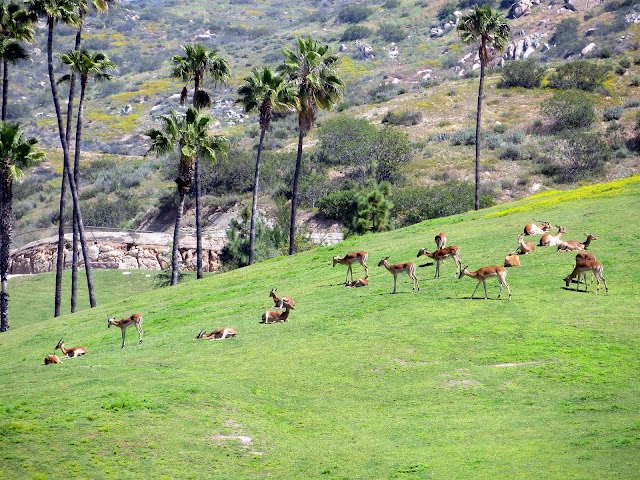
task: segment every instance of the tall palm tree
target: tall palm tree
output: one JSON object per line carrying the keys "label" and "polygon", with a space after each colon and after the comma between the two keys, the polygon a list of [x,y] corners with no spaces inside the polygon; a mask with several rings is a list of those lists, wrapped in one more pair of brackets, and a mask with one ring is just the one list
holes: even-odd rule
{"label": "tall palm tree", "polygon": [[207,132],[211,117],[200,114],[194,107],[189,107],[184,118],[174,111],[169,115],[163,116],[163,130],[151,129],[144,133],[151,139],[151,145],[147,153],[153,152],[160,155],[175,154],[179,155],[179,174],[175,181],[179,197],[179,201],[174,228],[172,251],[172,264],[171,285],[176,285],[178,281],[179,259],[179,234],[184,208],[184,199],[192,184],[196,158],[201,157],[215,160],[218,154],[226,154],[229,148],[229,141],[223,136],[211,135]]}
{"label": "tall palm tree", "polygon": [[[90,52],[85,49],[77,49],[61,55],[61,62],[71,68],[72,73],[63,76],[58,82],[71,82],[75,75],[80,76],[80,94],[77,117],[73,172],[77,189],[79,185],[79,176],[82,130],[83,111],[86,89],[89,78],[93,78],[97,81],[106,81],[112,79],[111,72],[117,71],[117,65],[110,60],[108,56],[101,52]],[[72,264],[72,279],[71,312],[76,312],[77,282],[77,268],[78,262],[76,232],[76,228],[74,228],[73,257]],[[74,208],[74,227],[77,227],[77,218]],[[70,129],[67,128],[67,136]]]}
{"label": "tall palm tree", "polygon": [[248,265],[254,264],[255,258],[255,251],[256,229],[260,166],[263,143],[266,133],[270,126],[273,111],[293,110],[294,106],[294,92],[293,85],[267,67],[260,70],[253,68],[250,76],[245,77],[244,84],[236,91],[239,96],[237,102],[242,103],[246,113],[252,112],[257,109],[259,113],[260,136],[257,153],[254,177],[250,229],[250,244]]}
{"label": "tall palm tree", "polygon": [[12,216],[13,180],[22,176],[23,169],[27,168],[44,156],[41,152],[36,152],[34,146],[38,141],[34,138],[25,139],[20,131],[20,125],[2,122],[0,126],[0,252],[0,332],[5,332],[9,327],[9,319],[8,310],[9,298],[7,277],[9,262],[11,235],[13,224]]}
{"label": "tall palm tree", "polygon": [[289,255],[293,254],[295,250],[296,215],[298,186],[302,163],[302,152],[304,135],[314,126],[318,109],[329,109],[341,99],[344,89],[344,82],[336,75],[336,64],[338,57],[331,53],[329,45],[320,42],[310,37],[297,39],[297,49],[284,48],[285,62],[278,67],[278,71],[286,76],[295,84],[297,91],[296,108],[298,112],[298,124],[299,132],[297,156],[294,177],[290,226]]}
{"label": "tall palm tree", "polygon": [[479,191],[480,140],[481,115],[485,70],[491,56],[490,48],[500,51],[504,50],[508,42],[510,28],[503,14],[499,11],[487,6],[480,7],[475,5],[470,13],[462,17],[458,25],[457,30],[463,42],[468,44],[480,41],[478,52],[480,63],[480,77],[477,103],[476,124],[475,159],[475,210],[479,210],[480,206]]}
{"label": "tall palm tree", "polygon": [[[211,99],[208,93],[201,89],[205,77],[209,77],[213,82],[214,86],[227,81],[230,77],[230,70],[227,60],[217,55],[218,51],[214,49],[210,50],[199,44],[183,45],[185,56],[175,55],[171,59],[174,65],[172,73],[174,78],[179,78],[186,82],[193,81],[195,86],[192,101],[193,107],[198,110],[211,105]],[[203,278],[202,258],[201,193],[200,174],[200,166],[199,157],[195,158],[194,172],[196,196],[196,236],[197,244],[196,248],[197,278]],[[185,85],[182,92],[181,103],[185,103],[188,93]]]}

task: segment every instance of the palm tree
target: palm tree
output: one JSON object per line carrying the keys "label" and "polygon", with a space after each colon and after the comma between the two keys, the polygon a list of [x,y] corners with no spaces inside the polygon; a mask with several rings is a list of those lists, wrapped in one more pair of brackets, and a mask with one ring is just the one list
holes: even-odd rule
{"label": "palm tree", "polygon": [[8,94],[8,85],[9,81],[8,72],[8,63],[16,64],[18,61],[30,58],[27,52],[21,42],[32,42],[34,39],[34,30],[33,25],[36,18],[16,3],[11,3],[7,4],[3,2],[0,5],[0,55],[2,59],[3,69],[2,96],[2,111],[1,118],[4,122],[7,116]]}
{"label": "palm tree", "polygon": [[295,250],[295,224],[297,204],[297,194],[302,162],[302,151],[304,135],[314,126],[318,109],[329,109],[341,99],[344,88],[344,82],[336,75],[335,68],[338,57],[332,54],[328,45],[315,40],[310,36],[306,38],[297,38],[297,50],[284,49],[285,62],[278,67],[278,71],[288,77],[295,85],[297,89],[296,108],[298,112],[298,124],[299,132],[297,156],[293,184],[289,247],[289,255],[293,254]]}
{"label": "palm tree", "polygon": [[0,285],[0,332],[5,332],[9,327],[8,305],[9,300],[7,276],[9,263],[11,236],[13,224],[12,216],[13,180],[22,176],[23,169],[27,168],[44,156],[41,152],[36,152],[33,147],[38,141],[34,138],[25,139],[20,131],[20,125],[2,122],[0,126]]}
{"label": "palm tree", "polygon": [[258,108],[259,113],[260,137],[258,147],[254,177],[250,229],[250,243],[248,265],[254,264],[255,258],[255,252],[257,208],[261,154],[266,133],[270,126],[273,111],[293,110],[294,102],[294,96],[293,85],[282,77],[272,71],[268,67],[264,67],[262,71],[254,68],[249,76],[244,79],[244,83],[237,91],[239,97],[237,102],[242,103],[247,114]]}
{"label": "palm tree", "polygon": [[500,51],[504,50],[508,42],[510,28],[501,12],[492,9],[488,6],[478,7],[476,4],[469,14],[462,17],[458,25],[457,30],[463,42],[468,44],[480,41],[478,52],[480,63],[480,77],[477,104],[475,154],[475,210],[479,210],[480,206],[479,191],[480,140],[481,114],[485,69],[490,59],[490,48]]}
{"label": "palm tree", "polygon": [[[211,105],[211,100],[209,94],[200,88],[206,75],[213,81],[214,85],[226,82],[230,77],[230,70],[227,60],[219,56],[217,50],[207,50],[203,45],[196,44],[182,46],[185,56],[176,55],[172,56],[173,68],[173,77],[181,79],[186,82],[194,81],[194,91],[192,101],[193,107],[198,110]],[[196,198],[196,236],[197,242],[196,251],[197,279],[203,278],[202,261],[201,195],[199,157],[195,157],[194,169]],[[182,92],[181,103],[185,103],[188,93],[185,85]]]}
{"label": "palm tree", "polygon": [[[59,82],[71,82],[75,75],[80,76],[80,95],[78,107],[73,172],[77,189],[79,185],[79,176],[82,130],[83,111],[86,89],[90,76],[97,81],[106,81],[112,79],[111,72],[117,71],[117,65],[110,60],[108,56],[100,52],[90,52],[85,49],[76,49],[60,56],[62,63],[70,67],[73,73],[62,76]],[[77,217],[74,212],[74,235],[73,248],[71,309],[72,313],[76,311],[77,283],[77,270],[78,260],[76,235]],[[67,137],[70,131],[67,127]]]}
{"label": "palm tree", "polygon": [[219,153],[226,154],[229,148],[229,142],[224,136],[211,136],[207,130],[211,117],[199,114],[195,108],[189,107],[184,117],[179,116],[174,110],[170,115],[163,116],[163,130],[151,129],[144,133],[151,139],[151,145],[147,153],[153,152],[162,155],[174,153],[180,156],[179,173],[176,182],[179,200],[174,229],[172,252],[172,264],[171,285],[176,285],[178,281],[179,257],[179,234],[184,208],[184,199],[192,184],[196,158],[200,156],[214,160]]}

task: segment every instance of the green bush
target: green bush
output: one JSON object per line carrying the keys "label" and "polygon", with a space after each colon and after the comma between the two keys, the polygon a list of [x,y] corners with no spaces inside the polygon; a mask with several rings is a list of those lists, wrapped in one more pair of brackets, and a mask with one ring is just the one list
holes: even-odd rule
{"label": "green bush", "polygon": [[357,25],[351,25],[345,29],[340,40],[343,41],[351,41],[366,38],[372,35],[373,31],[369,28],[365,26]]}
{"label": "green bush", "polygon": [[375,173],[376,181],[380,183],[387,181],[395,184],[402,182],[403,177],[399,168],[410,161],[413,153],[413,149],[408,137],[405,133],[391,126],[387,125],[379,132],[377,144],[372,156],[372,168]]}
{"label": "green bush", "polygon": [[542,102],[541,109],[543,113],[554,121],[556,130],[561,130],[586,127],[590,126],[596,119],[596,114],[593,101],[589,94],[579,90],[557,91],[552,97]]}
{"label": "green bush", "polygon": [[640,99],[636,98],[634,98],[625,102],[624,106],[625,110],[627,108],[632,108],[639,107],[640,105]]}
{"label": "green bush", "polygon": [[437,15],[438,20],[442,21],[451,20],[455,19],[454,13],[458,8],[455,3],[447,3],[438,10]]}
{"label": "green bush", "polygon": [[384,23],[379,26],[378,33],[383,40],[390,43],[395,42],[400,42],[404,40],[407,36],[407,34],[403,28],[403,27],[397,24],[388,23]]}
{"label": "green bush", "polygon": [[390,215],[393,204],[389,199],[391,191],[391,185],[387,182],[376,183],[371,181],[365,189],[357,193],[354,200],[355,208],[355,214],[349,223],[347,223],[344,232],[345,237],[352,235],[361,235],[370,232],[381,232],[390,230],[392,226]]}
{"label": "green bush", "polygon": [[333,192],[319,199],[316,206],[320,214],[329,219],[338,220],[346,224],[352,219],[355,213],[354,198],[357,192],[354,190],[342,190],[340,191]]}
{"label": "green bush", "polygon": [[422,113],[417,111],[404,110],[397,112],[388,111],[382,119],[381,123],[388,123],[392,125],[396,125],[411,126],[419,124],[422,120]]}
{"label": "green bush", "polygon": [[455,146],[466,145],[475,145],[476,136],[475,134],[475,130],[471,129],[462,129],[450,135],[451,144]]}
{"label": "green bush", "polygon": [[318,131],[320,146],[318,152],[318,161],[328,165],[340,165],[360,167],[369,165],[372,153],[376,146],[378,135],[378,129],[366,119],[347,115],[338,115],[328,120],[323,122]]}
{"label": "green bush", "polygon": [[499,158],[502,160],[507,160],[516,161],[521,159],[523,155],[522,154],[522,150],[520,146],[511,144],[512,145],[507,145],[504,151],[500,153]]}
{"label": "green bush", "polygon": [[592,61],[584,60],[575,60],[559,66],[549,80],[551,87],[565,90],[576,89],[591,92],[602,86],[604,82],[607,78],[611,70],[609,66],[599,64]]}
{"label": "green bush", "polygon": [[549,53],[557,57],[565,57],[565,56],[581,49],[581,46],[578,39],[582,38],[578,31],[580,22],[575,18],[566,18],[559,22],[556,26],[554,34],[551,40],[551,43],[555,44],[555,49],[551,49]]}
{"label": "green bush", "polygon": [[544,67],[540,66],[532,59],[507,62],[501,71],[502,80],[498,84],[498,88],[522,87],[530,89],[535,88],[539,88],[546,71]]}
{"label": "green bush", "polygon": [[608,122],[614,120],[618,120],[620,119],[622,115],[624,110],[623,107],[616,106],[618,107],[609,107],[604,109],[603,114],[603,119]]}
{"label": "green bush", "polygon": [[338,13],[338,18],[339,22],[344,23],[357,23],[361,22],[365,20],[373,13],[372,9],[363,5],[349,5],[342,7]]}

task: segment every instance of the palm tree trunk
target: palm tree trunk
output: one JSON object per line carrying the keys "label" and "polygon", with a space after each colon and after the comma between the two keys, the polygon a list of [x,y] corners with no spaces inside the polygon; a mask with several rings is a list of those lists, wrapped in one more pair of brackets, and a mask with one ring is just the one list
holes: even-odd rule
{"label": "palm tree trunk", "polygon": [[295,241],[296,221],[297,201],[297,197],[300,173],[301,172],[302,154],[303,141],[305,133],[304,129],[300,124],[299,129],[299,134],[297,154],[295,171],[294,172],[294,179],[292,197],[291,218],[290,222],[289,247],[289,255],[293,255],[295,252]]}
{"label": "palm tree trunk", "polygon": [[174,229],[172,253],[172,266],[171,285],[178,285],[178,273],[180,260],[179,255],[179,236],[184,207],[185,193],[179,191],[179,202]]}
{"label": "palm tree trunk", "polygon": [[480,175],[480,164],[481,118],[482,101],[484,80],[484,69],[485,67],[484,62],[481,58],[480,66],[481,65],[477,105],[476,126],[475,153],[475,210],[480,210],[480,197],[479,193]]}
{"label": "palm tree trunk", "polygon": [[[81,151],[82,119],[83,107],[86,85],[86,81],[81,78],[81,92],[79,101],[76,130],[73,174],[77,189],[79,187],[80,151]],[[77,304],[77,276],[79,259],[78,256],[79,232],[78,225],[77,210],[74,205],[73,241],[72,271],[71,313],[75,313]],[[67,135],[70,129],[67,128]],[[85,265],[87,263],[85,257]]]}
{"label": "palm tree trunk", "polygon": [[194,170],[196,197],[196,253],[197,275],[197,279],[203,278],[202,253],[202,227],[201,223],[202,207],[201,191],[200,176],[200,162],[198,157],[196,157],[194,163]]}
{"label": "palm tree trunk", "polygon": [[57,251],[56,270],[55,293],[54,318],[61,315],[62,278],[62,275],[64,267],[64,213],[66,206],[66,191],[67,175],[66,164],[64,164],[63,168],[61,184],[59,208],[59,217],[58,240]]}
{"label": "palm tree trunk", "polygon": [[12,222],[12,207],[11,203],[12,197],[12,186],[8,176],[8,171],[3,171],[0,180],[0,332],[6,332],[9,327],[9,315],[8,308],[9,304],[8,281],[7,275],[9,265]]}
{"label": "palm tree trunk", "polygon": [[3,57],[3,78],[2,105],[2,109],[1,118],[3,122],[7,119],[8,93],[8,86],[9,82],[8,75],[8,59]]}
{"label": "palm tree trunk", "polygon": [[263,142],[266,132],[266,127],[261,129],[261,133],[259,142],[254,175],[251,216],[250,229],[250,242],[249,259],[248,264],[252,265],[255,261],[256,225],[257,217],[257,207],[259,187],[259,180],[261,156],[263,146]]}

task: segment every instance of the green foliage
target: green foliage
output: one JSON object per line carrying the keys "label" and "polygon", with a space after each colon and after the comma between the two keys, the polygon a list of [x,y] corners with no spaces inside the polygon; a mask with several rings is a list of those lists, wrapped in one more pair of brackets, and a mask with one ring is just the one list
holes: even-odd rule
{"label": "green foliage", "polygon": [[353,4],[351,5],[347,5],[343,7],[339,10],[337,18],[342,23],[358,23],[363,21],[367,19],[373,12],[368,6],[362,5]]}
{"label": "green foliage", "polygon": [[460,10],[471,9],[475,4],[479,7],[484,7],[495,8],[496,4],[496,0],[460,0],[457,5],[457,9]]}
{"label": "green foliage", "polygon": [[438,10],[437,15],[438,20],[443,21],[448,20],[452,20],[455,18],[454,13],[458,8],[455,3],[446,3]]}
{"label": "green foliage", "polygon": [[557,57],[563,57],[569,54],[573,53],[581,48],[579,41],[581,37],[578,31],[579,27],[579,20],[572,17],[561,20],[556,26],[555,32],[551,40],[555,45],[555,49],[550,50],[551,54]]}
{"label": "green foliage", "polygon": [[511,144],[506,146],[504,150],[500,153],[499,158],[503,160],[517,161],[521,159],[523,155],[522,150],[520,146]]}
{"label": "green foliage", "polygon": [[402,180],[402,176],[400,172],[400,167],[410,161],[412,156],[412,148],[407,134],[390,126],[385,126],[379,134],[377,146],[373,153],[372,169],[375,173],[375,178],[378,183],[387,181],[393,183],[397,183]]}
{"label": "green foliage", "polygon": [[366,38],[372,35],[373,31],[369,28],[365,26],[359,25],[351,25],[346,28],[341,37],[340,41],[351,41]]}
{"label": "green foliage", "polygon": [[618,120],[623,116],[624,108],[620,106],[614,107],[608,107],[604,109],[603,114],[603,119],[608,122],[614,120]]}
{"label": "green foliage", "polygon": [[[110,198],[103,195],[99,196],[93,201],[85,202],[82,207],[83,222],[87,226],[117,228],[127,228],[131,227],[131,222],[141,214],[149,207],[145,200],[132,195],[124,194],[118,197]],[[65,222],[70,222],[72,213],[66,211],[65,218]]]}
{"label": "green foliage", "polygon": [[318,133],[318,137],[320,141],[320,147],[318,153],[318,160],[329,165],[341,165],[357,167],[368,167],[373,150],[377,147],[378,131],[372,123],[363,118],[344,115],[337,115],[322,123]]}
{"label": "green foliage", "polygon": [[354,199],[357,192],[354,190],[339,190],[341,191],[332,192],[325,196],[319,199],[316,205],[320,214],[329,219],[338,220],[346,224],[353,218],[356,212],[355,209]]}
{"label": "green foliage", "polygon": [[387,123],[392,125],[396,125],[411,126],[419,124],[422,120],[422,113],[418,111],[408,110],[404,110],[402,111],[388,111],[382,119],[381,123]]}
{"label": "green foliage", "polygon": [[549,85],[552,87],[566,90],[575,89],[592,92],[603,85],[611,70],[609,66],[599,64],[595,62],[587,60],[574,60],[576,61],[567,62],[557,67],[555,72],[549,77]]}
{"label": "green foliage", "polygon": [[475,135],[475,130],[471,129],[463,129],[452,133],[449,137],[452,145],[456,146],[465,145],[475,145],[476,136]]}
{"label": "green foliage", "polygon": [[354,199],[355,207],[355,214],[350,223],[347,224],[344,233],[346,238],[351,235],[362,235],[369,232],[383,232],[391,229],[390,211],[393,207],[393,203],[388,199],[391,192],[391,185],[387,182],[376,183],[374,182],[369,182],[366,188],[362,191],[356,194]]}
{"label": "green foliage", "polygon": [[390,43],[394,42],[397,43],[402,41],[407,38],[407,34],[403,27],[398,24],[385,22],[380,25],[378,31],[378,35],[386,42]]}
{"label": "green foliage", "polygon": [[558,91],[551,97],[542,102],[541,109],[543,113],[554,121],[556,130],[561,130],[586,127],[590,126],[596,119],[596,114],[593,100],[589,94],[579,90]]}
{"label": "green foliage", "polygon": [[538,65],[534,59],[520,60],[507,62],[500,72],[502,77],[501,82],[497,85],[501,88],[522,87],[531,89],[534,88],[539,88],[546,71],[544,67]]}

